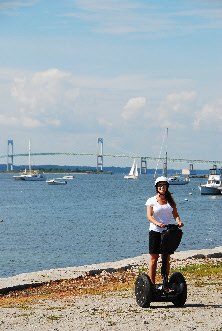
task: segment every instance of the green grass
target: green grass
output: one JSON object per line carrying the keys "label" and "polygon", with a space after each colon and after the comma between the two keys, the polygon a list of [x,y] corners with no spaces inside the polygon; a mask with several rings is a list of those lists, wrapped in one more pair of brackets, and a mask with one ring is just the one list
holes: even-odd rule
{"label": "green grass", "polygon": [[179,271],[189,278],[189,276],[191,277],[195,276],[196,277],[218,276],[218,278],[222,277],[222,262],[214,264],[210,263],[200,264],[195,264],[177,268],[178,269],[172,269],[171,272],[178,271]]}

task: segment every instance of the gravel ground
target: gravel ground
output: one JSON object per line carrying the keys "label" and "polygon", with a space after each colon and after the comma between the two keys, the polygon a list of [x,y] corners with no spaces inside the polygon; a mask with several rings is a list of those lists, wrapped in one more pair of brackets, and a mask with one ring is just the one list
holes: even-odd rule
{"label": "gravel ground", "polygon": [[18,308],[1,308],[0,313],[0,330],[33,331],[33,330],[50,331],[93,330],[97,331],[101,330],[151,330],[155,331],[178,330],[184,331],[189,330],[222,330],[222,310],[221,291],[216,283],[201,287],[196,287],[192,284],[188,284],[189,295],[185,307],[181,308],[176,308],[170,303],[152,303],[150,308],[143,309],[138,306],[135,301],[134,293],[128,291],[111,293],[103,295],[99,295],[79,297],[70,297],[65,299],[59,300],[42,301],[35,305],[25,306]]}
{"label": "gravel ground", "polygon": [[[151,307],[144,309],[139,307],[136,303],[133,290],[114,292],[110,292],[99,295],[70,296],[62,298],[56,298],[52,300],[41,299],[33,304],[29,304],[25,303],[19,306],[11,305],[0,309],[0,330],[31,331],[35,330],[42,331],[89,331],[97,331],[108,330],[112,331],[131,330],[135,331],[140,330],[164,331],[169,330],[186,331],[191,330],[222,331],[222,297],[221,292],[222,284],[221,277],[210,277],[203,279],[200,284],[195,280],[188,280],[188,297],[184,308],[176,308],[172,303],[151,303]],[[185,265],[188,260],[188,255],[175,259],[174,264]],[[204,257],[202,253],[197,252],[192,255],[199,261]],[[217,255],[216,259],[221,262],[221,257],[217,250]]]}

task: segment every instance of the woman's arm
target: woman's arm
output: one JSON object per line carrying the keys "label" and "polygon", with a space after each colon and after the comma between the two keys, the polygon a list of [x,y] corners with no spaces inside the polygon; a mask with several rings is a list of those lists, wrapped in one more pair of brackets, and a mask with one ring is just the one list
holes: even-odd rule
{"label": "woman's arm", "polygon": [[183,222],[182,222],[178,213],[176,205],[173,207],[173,216],[175,220],[179,227],[180,227],[184,226]]}
{"label": "woman's arm", "polygon": [[147,217],[149,221],[153,223],[153,224],[162,228],[165,227],[165,224],[162,223],[157,221],[153,216],[153,207],[151,206],[147,206]]}

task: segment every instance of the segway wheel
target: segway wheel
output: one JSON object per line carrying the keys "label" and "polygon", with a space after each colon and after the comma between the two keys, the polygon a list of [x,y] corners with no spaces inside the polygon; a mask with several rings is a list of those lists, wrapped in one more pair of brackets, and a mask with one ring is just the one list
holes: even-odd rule
{"label": "segway wheel", "polygon": [[172,299],[172,303],[177,307],[181,307],[184,306],[185,303],[187,298],[187,286],[186,281],[182,274],[180,272],[177,272],[173,273],[169,280],[169,288],[175,291],[175,298]]}
{"label": "segway wheel", "polygon": [[144,308],[148,308],[150,305],[152,298],[152,283],[148,275],[144,274],[142,274],[138,276],[135,282],[135,294],[137,303],[140,307]]}

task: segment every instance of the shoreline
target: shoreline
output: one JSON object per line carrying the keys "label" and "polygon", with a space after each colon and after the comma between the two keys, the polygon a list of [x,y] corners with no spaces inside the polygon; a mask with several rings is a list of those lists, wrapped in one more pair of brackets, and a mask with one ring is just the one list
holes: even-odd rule
{"label": "shoreline", "polygon": [[[144,254],[133,258],[129,258],[113,262],[107,262],[95,264],[78,266],[79,267],[69,267],[54,269],[45,270],[20,274],[13,276],[8,277],[0,278],[0,292],[3,292],[8,289],[12,290],[16,288],[23,288],[37,284],[46,283],[52,281],[64,279],[63,280],[73,279],[77,278],[81,276],[83,277],[89,274],[98,274],[102,272],[102,271],[113,272],[121,270],[125,270],[141,266],[148,265],[148,254]],[[190,250],[186,251],[178,251],[171,255],[171,259],[172,263],[176,261],[181,261],[189,259],[221,258],[222,258],[222,246],[221,246],[210,249]]]}

